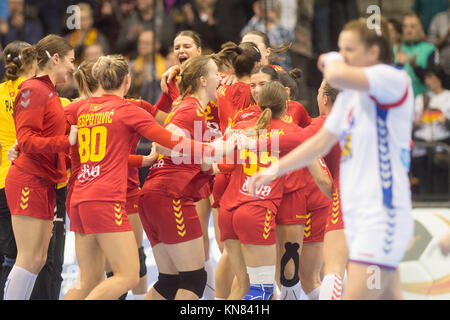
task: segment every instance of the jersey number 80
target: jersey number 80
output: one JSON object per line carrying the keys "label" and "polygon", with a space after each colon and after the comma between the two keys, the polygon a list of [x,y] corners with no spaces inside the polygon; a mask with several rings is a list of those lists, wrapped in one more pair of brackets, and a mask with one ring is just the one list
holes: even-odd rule
{"label": "jersey number 80", "polygon": [[80,161],[81,163],[85,163],[89,161],[93,162],[97,162],[101,161],[105,157],[107,136],[107,128],[104,126],[96,126],[91,129],[89,128],[80,128],[78,131],[78,138]]}

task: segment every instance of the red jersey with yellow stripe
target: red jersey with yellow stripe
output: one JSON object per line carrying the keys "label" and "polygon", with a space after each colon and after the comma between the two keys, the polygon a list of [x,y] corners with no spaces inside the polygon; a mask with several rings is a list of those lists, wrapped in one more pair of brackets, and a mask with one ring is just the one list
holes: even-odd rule
{"label": "red jersey with yellow stripe", "polygon": [[237,112],[241,110],[249,108],[251,104],[251,99],[250,84],[242,82],[237,82],[233,84],[228,86],[220,86],[218,90],[217,100],[218,110],[219,123],[220,129],[223,134],[228,126],[233,126],[233,120]]}
{"label": "red jersey with yellow stripe", "polygon": [[[169,156],[164,156],[160,155],[155,163],[150,170],[145,183],[140,193],[154,192],[175,198],[188,197],[197,197],[196,193],[204,184],[208,182],[211,176],[202,172],[199,164],[192,164],[190,157],[179,157],[175,159]],[[192,97],[187,97],[167,116],[165,126],[172,124],[185,131],[193,140],[202,141],[207,129],[202,106],[196,98]]]}
{"label": "red jersey with yellow stripe", "polygon": [[270,68],[271,67],[276,71],[285,71],[284,68],[278,65],[275,65],[269,64]]}
{"label": "red jersey with yellow stripe", "polygon": [[[218,138],[222,137],[222,133],[220,130],[218,105],[216,101],[210,101],[205,107],[203,111],[208,131],[205,135],[204,141],[213,141]],[[157,107],[157,108],[166,112],[170,112],[172,109],[172,105],[175,100],[180,96],[180,93],[176,83],[177,83],[178,77],[171,80],[168,84],[168,93],[164,93],[159,102],[158,100]],[[223,79],[226,75],[222,73],[220,75]],[[158,105],[158,104],[165,105],[162,107]],[[166,106],[170,104],[170,108]]]}
{"label": "red jersey with yellow stripe", "polygon": [[15,165],[33,175],[37,176],[55,183],[66,181],[67,177],[65,157],[65,153],[69,151],[70,144],[67,136],[65,136],[66,122],[62,105],[55,88],[48,75],[40,77],[34,77],[23,82],[19,87],[19,91],[14,102],[14,110],[13,114],[16,130],[17,139],[20,151],[18,158],[13,163]]}

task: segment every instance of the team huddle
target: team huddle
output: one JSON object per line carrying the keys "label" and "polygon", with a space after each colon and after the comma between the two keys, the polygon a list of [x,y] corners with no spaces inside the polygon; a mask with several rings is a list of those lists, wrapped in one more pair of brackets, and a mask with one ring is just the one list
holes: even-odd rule
{"label": "team huddle", "polygon": [[[5,47],[5,55],[17,68],[6,73],[12,106],[11,116],[16,132],[8,147],[11,164],[5,180],[5,191],[17,247],[17,258],[5,284],[4,299],[29,299],[38,273],[45,262],[54,216],[56,185],[67,183],[66,210],[75,239],[79,278],[63,299],[118,299],[129,291],[149,300],[193,300],[197,299],[270,300],[402,299],[397,268],[410,242],[413,232],[408,174],[413,111],[413,95],[408,74],[392,66],[392,49],[386,22],[381,18],[381,35],[367,27],[365,19],[350,21],[339,36],[340,53],[332,52],[319,56],[318,67],[324,77],[317,96],[320,116],[312,119],[303,105],[298,102],[300,69],[285,70],[272,62],[290,46],[271,47],[265,33],[251,31],[243,36],[240,44],[225,42],[219,52],[202,56],[200,37],[188,29],[175,35],[173,46],[178,63],[164,73],[161,83],[162,94],[155,106],[145,101],[126,98],[131,82],[127,60],[121,55],[102,56],[95,61],[83,61],[75,70],[73,49],[65,39],[50,34],[34,45],[16,41]],[[159,275],[153,287],[147,288],[143,233],[149,238]],[[70,103],[58,96],[55,86],[66,81],[72,72],[80,97]],[[215,270],[210,260],[208,228],[211,212],[221,257]],[[381,288],[367,288],[367,266],[377,266],[380,272]],[[142,156],[136,154],[141,136],[152,141],[151,154]],[[138,174],[138,167],[149,167],[149,173],[141,188]]]}

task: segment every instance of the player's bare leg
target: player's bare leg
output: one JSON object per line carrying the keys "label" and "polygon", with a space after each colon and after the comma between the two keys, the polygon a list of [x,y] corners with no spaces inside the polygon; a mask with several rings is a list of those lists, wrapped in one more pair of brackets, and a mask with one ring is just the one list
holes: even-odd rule
{"label": "player's bare leg", "polygon": [[135,287],[139,281],[139,262],[138,251],[133,231],[127,231],[125,232],[103,233],[96,234],[95,236],[110,265],[114,275],[108,278],[93,289],[86,299],[116,299],[125,292]]}
{"label": "player's bare leg", "polygon": [[[166,244],[160,243],[152,247],[153,254],[159,273],[166,275],[166,279],[170,278],[170,277],[174,278],[178,275],[178,271],[170,258],[165,245]],[[146,294],[145,300],[161,300],[174,299],[176,292],[178,289],[178,284],[172,283],[168,283],[163,281],[163,283],[160,283],[163,292],[161,293],[156,290],[154,285]],[[162,294],[166,294],[165,298]],[[171,285],[171,288],[167,288]]]}
{"label": "player's bare leg", "polygon": [[[175,296],[175,300],[197,300],[203,295],[204,288],[206,284],[206,273],[204,269],[205,261],[203,242],[203,237],[199,237],[199,238],[176,244],[165,244],[166,251],[180,275],[180,281],[182,282],[183,274],[192,273],[189,277],[191,281],[190,285],[197,287],[195,288],[189,289],[183,288],[179,288]],[[199,288],[198,287],[202,287],[203,289]]]}
{"label": "player's bare leg", "polygon": [[334,300],[342,298],[343,281],[348,260],[348,251],[344,232],[343,228],[338,230],[331,230],[325,233],[323,247],[324,263],[323,274],[324,272],[324,277],[322,281],[321,290],[319,298],[321,300]]}
{"label": "player's bare leg", "polygon": [[[302,288],[299,276],[300,256],[302,249],[303,243],[304,225],[277,225],[276,229],[277,235],[277,255],[276,280],[278,285],[281,290],[280,295],[277,299],[284,300],[298,300],[305,299],[305,294]],[[281,274],[281,269],[284,272]]]}
{"label": "player's bare leg", "polygon": [[393,293],[387,293],[387,296],[397,296],[395,286],[400,286],[400,283],[397,271],[385,269],[375,266],[371,266],[350,261],[348,265],[348,278],[343,296],[343,300],[372,300],[383,299],[388,286],[393,285]]}
{"label": "player's bare leg", "polygon": [[207,284],[205,288],[204,297],[207,300],[213,300],[215,295],[215,283],[214,268],[210,259],[210,252],[209,229],[209,221],[211,213],[211,202],[210,197],[201,200],[195,203],[196,208],[199,218],[203,234],[204,247],[205,255],[205,270],[207,271],[208,277]]}
{"label": "player's bare leg", "polygon": [[[142,246],[143,238],[143,227],[138,214],[132,214],[128,216],[132,226],[135,237],[138,250],[143,250]],[[133,295],[139,297],[139,296],[143,297],[147,292],[148,287],[147,282],[148,282],[147,278],[147,274],[143,275],[145,276],[140,277],[138,285],[134,288],[132,290]],[[145,254],[143,259],[140,255],[140,269],[146,268],[145,261]]]}
{"label": "player's bare leg", "polygon": [[83,234],[75,233],[75,245],[76,253],[79,269],[79,275],[77,280],[71,289],[65,295],[63,300],[78,300],[85,299],[91,291],[105,279],[104,271],[105,269],[105,258],[95,236],[91,234]]}
{"label": "player's bare leg", "polygon": [[241,244],[239,240],[229,240],[224,240],[224,249],[228,252],[228,256],[231,268],[233,273],[236,277],[236,282],[232,285],[232,289],[227,299],[230,300],[240,300],[245,297],[250,287],[249,276],[248,276],[244,258],[241,247]]}
{"label": "player's bare leg", "polygon": [[317,291],[320,290],[321,280],[320,273],[323,263],[323,242],[312,242],[308,243],[304,243],[301,255],[300,262],[300,270],[299,274],[302,285],[304,292],[308,295],[309,299],[318,300],[319,295]]}

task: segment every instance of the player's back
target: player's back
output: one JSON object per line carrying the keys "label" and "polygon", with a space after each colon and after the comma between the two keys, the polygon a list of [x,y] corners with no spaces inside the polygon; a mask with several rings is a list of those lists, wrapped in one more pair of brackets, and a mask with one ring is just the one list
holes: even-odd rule
{"label": "player's back", "polygon": [[120,201],[125,202],[127,183],[128,157],[136,132],[142,132],[149,127],[157,124],[156,120],[145,111],[137,107],[119,96],[109,95],[90,98],[88,102],[80,107],[77,114],[78,136],[78,147],[81,167],[78,174],[72,199],[72,204],[84,201],[94,200],[103,201]]}

